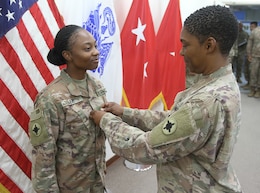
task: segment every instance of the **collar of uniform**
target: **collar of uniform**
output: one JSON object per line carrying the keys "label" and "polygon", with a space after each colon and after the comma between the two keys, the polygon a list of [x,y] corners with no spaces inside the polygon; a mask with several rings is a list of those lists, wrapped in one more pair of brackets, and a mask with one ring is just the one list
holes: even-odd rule
{"label": "collar of uniform", "polygon": [[[71,77],[66,73],[64,69],[62,70],[61,71],[61,78],[67,83],[67,87],[71,95],[76,96],[80,96],[87,97],[89,96],[87,90],[83,90],[78,87],[73,81]],[[88,76],[86,72],[86,76],[88,80]]]}
{"label": "collar of uniform", "polygon": [[203,87],[208,84],[212,82],[225,76],[229,75],[233,73],[232,68],[232,64],[227,64],[229,65],[226,65],[220,68],[216,71],[212,73],[209,75],[201,75],[199,81],[198,80],[196,84],[194,84],[194,86],[190,89],[193,90],[198,90],[199,87]]}
{"label": "collar of uniform", "polygon": [[[175,104],[179,104],[178,105],[173,107],[174,108],[181,105],[182,104],[186,102],[184,101],[188,101],[188,99],[192,97],[194,93],[198,92],[198,90],[199,90],[212,82],[222,77],[232,74],[232,67],[231,63],[220,68],[216,71],[209,75],[201,75],[198,81],[193,85],[189,88],[183,91],[178,93],[175,98]],[[180,102],[181,101],[183,102]]]}
{"label": "collar of uniform", "polygon": [[202,87],[206,84],[210,84],[209,83],[227,75],[229,75],[233,73],[232,68],[232,64],[227,64],[229,65],[226,65],[220,68],[214,72],[208,75],[204,75],[200,74],[199,79],[192,87],[193,88],[187,89],[190,90],[196,90],[199,88],[197,87]]}
{"label": "collar of uniform", "polygon": [[232,73],[232,66],[233,65],[229,64],[227,65],[226,65],[220,68],[216,71],[210,74],[211,75],[205,75],[201,77],[203,78],[208,78],[213,79],[221,77]]}

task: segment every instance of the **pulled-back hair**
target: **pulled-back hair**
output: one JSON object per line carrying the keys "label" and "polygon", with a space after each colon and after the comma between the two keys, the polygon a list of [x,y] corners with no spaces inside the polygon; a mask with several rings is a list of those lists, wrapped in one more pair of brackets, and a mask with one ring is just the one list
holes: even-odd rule
{"label": "pulled-back hair", "polygon": [[229,9],[225,7],[217,5],[215,6],[208,6],[200,9],[196,11],[187,18],[184,23],[184,28],[191,34],[197,37],[201,45],[208,37],[213,37],[219,45],[220,52],[225,56],[227,56],[238,35],[238,21]]}
{"label": "pulled-back hair", "polygon": [[71,37],[78,32],[78,31],[84,29],[79,26],[75,25],[68,25],[64,27],[60,29],[60,30],[57,34],[54,41],[54,48],[50,49],[50,50],[47,56],[48,61],[53,64],[59,66],[66,63],[66,61],[62,55],[62,51],[67,50],[69,50],[72,43]]}

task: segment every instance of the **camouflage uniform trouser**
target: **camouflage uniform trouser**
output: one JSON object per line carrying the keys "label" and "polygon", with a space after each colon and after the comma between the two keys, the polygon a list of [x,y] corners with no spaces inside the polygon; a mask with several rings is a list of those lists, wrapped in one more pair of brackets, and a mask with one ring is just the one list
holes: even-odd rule
{"label": "camouflage uniform trouser", "polygon": [[245,79],[249,84],[250,80],[250,70],[251,68],[250,67],[251,65],[249,60],[247,59],[245,60],[244,69],[244,73]]}
{"label": "camouflage uniform trouser", "polygon": [[235,72],[237,80],[238,79],[240,79],[242,74],[242,66],[244,65],[245,57],[245,52],[239,52],[237,56],[234,56],[233,60],[232,61],[232,67],[234,72]]}
{"label": "camouflage uniform trouser", "polygon": [[253,56],[252,61],[250,65],[250,86],[256,88],[260,89],[260,57],[254,57]]}

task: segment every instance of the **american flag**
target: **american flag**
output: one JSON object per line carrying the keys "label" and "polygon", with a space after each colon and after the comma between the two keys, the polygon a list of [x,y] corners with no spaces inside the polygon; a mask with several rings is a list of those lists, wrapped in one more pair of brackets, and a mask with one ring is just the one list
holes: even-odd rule
{"label": "american flag", "polygon": [[37,93],[55,78],[59,75],[60,69],[48,63],[46,57],[48,51],[53,45],[53,39],[60,28],[64,26],[63,21],[53,0],[1,0],[0,3],[0,93],[0,185],[0,192],[11,192],[13,193],[24,192],[28,193],[33,192],[31,182],[31,147],[28,135],[28,129],[29,115],[33,107],[33,102]]}

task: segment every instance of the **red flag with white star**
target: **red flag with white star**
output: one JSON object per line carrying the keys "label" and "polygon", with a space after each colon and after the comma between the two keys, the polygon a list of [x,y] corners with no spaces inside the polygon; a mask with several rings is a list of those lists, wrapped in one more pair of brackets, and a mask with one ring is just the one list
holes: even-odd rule
{"label": "red flag with white star", "polygon": [[185,66],[183,58],[179,53],[181,49],[180,35],[182,24],[180,15],[180,11],[179,0],[170,0],[162,21],[158,32],[156,38],[156,44],[155,48],[156,58],[155,62],[158,68],[162,70],[161,75],[162,94],[164,98],[164,107],[166,110],[171,108],[172,104],[173,106],[174,99],[177,93],[185,89]]}
{"label": "red flag with white star", "polygon": [[156,92],[155,89],[148,86],[148,80],[150,77],[149,70],[149,66],[153,58],[155,35],[153,23],[149,5],[148,0],[138,1],[140,0],[133,0],[132,4],[121,33],[122,61],[123,59],[123,85],[124,89],[123,98],[123,104],[135,108],[148,108],[150,103],[154,96],[150,93]]}

